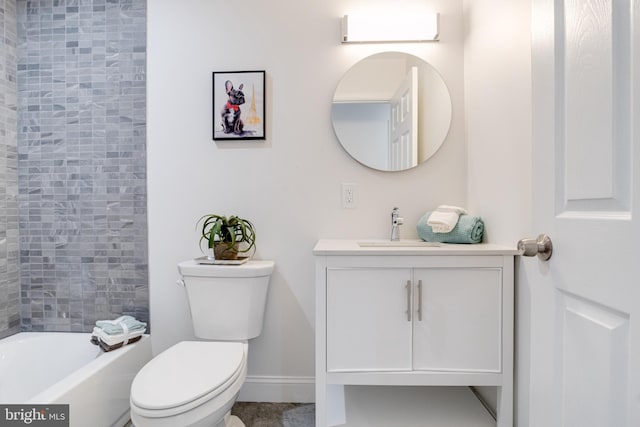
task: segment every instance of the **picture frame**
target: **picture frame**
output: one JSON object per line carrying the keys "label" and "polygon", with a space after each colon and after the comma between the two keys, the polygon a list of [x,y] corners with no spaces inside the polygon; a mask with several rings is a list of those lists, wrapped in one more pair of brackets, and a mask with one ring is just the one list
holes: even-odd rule
{"label": "picture frame", "polygon": [[212,117],[214,141],[223,140],[266,140],[266,121],[265,100],[266,96],[265,71],[260,71],[228,71],[220,72],[216,71],[212,72],[213,87],[212,94],[213,106]]}

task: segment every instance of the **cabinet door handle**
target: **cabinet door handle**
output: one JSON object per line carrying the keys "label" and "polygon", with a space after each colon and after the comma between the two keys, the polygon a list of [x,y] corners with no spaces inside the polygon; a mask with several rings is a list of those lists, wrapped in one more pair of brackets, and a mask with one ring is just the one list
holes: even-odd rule
{"label": "cabinet door handle", "polygon": [[411,322],[412,318],[411,296],[411,281],[407,280],[406,288],[407,298],[407,311],[406,309],[407,317],[407,321]]}
{"label": "cabinet door handle", "polygon": [[423,320],[423,310],[422,312],[423,297],[422,280],[419,280],[418,283],[418,320],[421,321]]}

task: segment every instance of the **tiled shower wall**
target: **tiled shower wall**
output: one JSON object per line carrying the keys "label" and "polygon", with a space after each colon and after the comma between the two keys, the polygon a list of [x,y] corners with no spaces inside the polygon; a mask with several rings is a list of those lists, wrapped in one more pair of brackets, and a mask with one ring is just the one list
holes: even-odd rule
{"label": "tiled shower wall", "polygon": [[17,202],[18,188],[18,166],[16,124],[16,0],[0,0],[0,338],[18,332],[20,327],[19,272],[18,231],[18,206]]}
{"label": "tiled shower wall", "polygon": [[90,331],[96,319],[109,319],[126,313],[148,322],[149,311],[147,253],[146,186],[146,0],[17,0],[18,50],[18,130],[21,304],[21,330],[43,331]]}

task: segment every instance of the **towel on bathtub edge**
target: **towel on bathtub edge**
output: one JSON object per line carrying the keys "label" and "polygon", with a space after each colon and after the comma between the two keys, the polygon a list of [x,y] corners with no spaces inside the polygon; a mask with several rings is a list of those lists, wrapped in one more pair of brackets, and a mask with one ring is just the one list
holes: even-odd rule
{"label": "towel on bathtub edge", "polygon": [[122,347],[126,345],[134,343],[138,341],[142,338],[142,334],[134,337],[130,337],[128,340],[119,342],[112,345],[107,344],[100,338],[92,334],[90,342],[95,345],[98,345],[103,351],[108,352]]}
{"label": "towel on bathtub edge", "polygon": [[100,320],[96,321],[96,327],[100,328],[105,333],[111,335],[118,335],[123,333],[132,332],[146,329],[147,323],[139,321],[133,317],[128,315],[124,315],[114,320]]}
{"label": "towel on bathtub edge", "polygon": [[127,334],[111,335],[104,333],[99,327],[94,327],[92,334],[94,336],[101,341],[108,345],[112,345],[123,342],[129,339],[141,336],[147,329],[138,330],[133,332],[128,332]]}

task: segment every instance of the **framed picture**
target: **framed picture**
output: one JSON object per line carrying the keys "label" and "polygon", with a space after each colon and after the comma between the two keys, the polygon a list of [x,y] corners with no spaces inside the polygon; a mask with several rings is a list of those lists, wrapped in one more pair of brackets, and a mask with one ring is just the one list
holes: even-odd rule
{"label": "framed picture", "polygon": [[233,72],[213,72],[213,140],[265,140],[265,71],[235,71]]}

